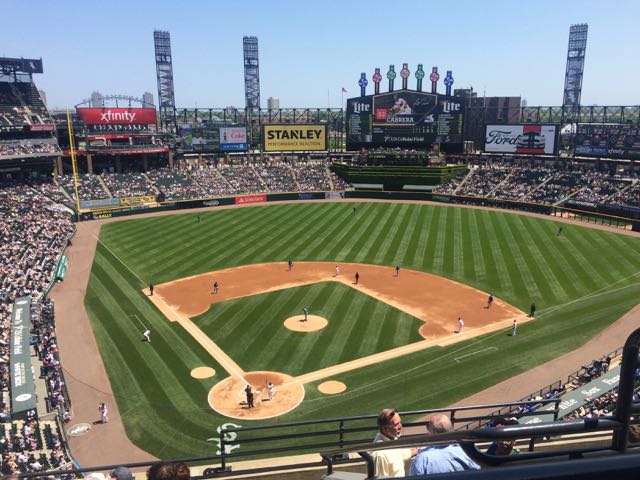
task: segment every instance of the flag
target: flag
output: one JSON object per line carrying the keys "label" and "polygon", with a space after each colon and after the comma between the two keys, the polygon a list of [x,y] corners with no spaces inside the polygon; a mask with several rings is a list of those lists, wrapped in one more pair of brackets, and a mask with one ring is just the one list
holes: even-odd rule
{"label": "flag", "polygon": [[342,93],[347,93],[347,91],[343,86],[342,89]]}

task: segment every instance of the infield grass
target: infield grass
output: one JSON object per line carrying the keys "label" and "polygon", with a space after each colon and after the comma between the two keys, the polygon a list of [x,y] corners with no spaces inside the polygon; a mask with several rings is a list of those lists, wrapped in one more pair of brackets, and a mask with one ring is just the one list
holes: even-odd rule
{"label": "infield grass", "polygon": [[[560,223],[516,214],[441,206],[382,203],[358,203],[355,217],[350,202],[275,205],[126,220],[103,226],[85,301],[129,437],[143,449],[163,458],[216,453],[210,441],[217,426],[228,421],[208,408],[207,391],[227,374],[179,327],[167,321],[140,292],[143,287],[209,271],[252,263],[296,261],[356,262],[403,267],[437,274],[491,293],[527,312],[532,301],[539,307],[536,320],[521,326],[513,339],[502,330],[444,348],[433,348],[336,376],[349,387],[345,393],[329,397],[319,393],[313,384],[307,385],[304,403],[288,414],[266,422],[243,422],[251,425],[376,412],[379,408],[420,409],[444,406],[580,346],[635,305],[640,297],[640,239],[564,223],[564,236],[555,236]],[[335,336],[315,343],[306,356],[271,327],[248,336],[245,343],[225,329],[251,321],[245,305],[279,314],[299,314],[300,304],[290,300],[300,294],[294,289],[283,299],[259,307],[262,295],[214,306],[225,312],[224,325],[206,327],[213,338],[237,356],[244,368],[259,369],[259,358],[251,352],[265,352],[282,371],[312,370],[329,361],[344,361],[350,341],[338,349]],[[342,313],[362,301],[354,292],[326,294],[324,305]],[[214,378],[199,381],[188,376],[192,367],[210,365],[218,371]],[[153,344],[141,343],[141,329],[132,315],[136,315],[153,331]],[[381,335],[372,352],[402,340]],[[379,306],[365,306],[377,320]],[[335,287],[317,284],[318,292]],[[291,310],[277,310],[289,303]],[[324,351],[336,350],[324,359]],[[382,328],[392,328],[383,319]],[[209,322],[207,313],[201,322]]]}

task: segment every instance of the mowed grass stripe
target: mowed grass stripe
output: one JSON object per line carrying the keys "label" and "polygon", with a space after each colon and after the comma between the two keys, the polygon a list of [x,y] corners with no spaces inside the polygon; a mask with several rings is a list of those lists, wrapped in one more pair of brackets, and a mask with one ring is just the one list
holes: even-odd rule
{"label": "mowed grass stripe", "polygon": [[320,259],[319,254],[325,247],[327,243],[333,242],[331,237],[335,232],[336,225],[341,221],[344,221],[346,210],[342,205],[336,205],[331,215],[324,215],[324,221],[318,223],[312,231],[311,229],[306,236],[307,238],[300,243],[299,251],[304,252],[303,257],[309,260],[315,260]]}
{"label": "mowed grass stripe", "polygon": [[326,242],[326,247],[319,252],[317,258],[329,261],[338,260],[349,258],[349,253],[353,247],[354,243],[354,237],[367,227],[364,226],[375,220],[376,211],[373,204],[365,204],[363,205],[358,205],[356,217],[349,223],[338,232],[336,236],[332,237],[331,240]]}
{"label": "mowed grass stripe", "polygon": [[[558,299],[566,297],[566,293],[562,285],[555,276],[547,263],[547,259],[538,248],[535,241],[531,241],[531,232],[528,232],[519,214],[511,217],[508,224],[511,235],[521,253],[531,275],[531,280],[535,282],[538,286],[538,290],[544,299],[545,303],[556,303]],[[535,296],[532,298],[540,298]]]}
{"label": "mowed grass stripe", "polygon": [[473,277],[482,290],[488,290],[488,286],[486,281],[487,275],[487,268],[481,241],[480,236],[480,230],[478,224],[478,215],[470,209],[461,209],[463,212],[463,218],[466,217],[462,224],[468,226],[467,234],[468,242],[471,246],[471,255],[472,261],[469,261],[469,255],[465,254],[465,264],[471,264],[473,269]]}
{"label": "mowed grass stripe", "polygon": [[495,231],[492,219],[494,213],[489,211],[480,211],[478,226],[480,227],[481,237],[485,243],[485,264],[488,278],[493,280],[489,282],[490,290],[496,295],[500,296],[501,294],[495,292],[502,292],[502,298],[511,300],[516,294],[516,285],[511,277],[511,273],[504,259],[501,248],[500,239]]}
{"label": "mowed grass stripe", "polygon": [[595,230],[589,230],[589,239],[592,247],[598,250],[605,249],[613,246],[615,254],[611,256],[608,261],[609,268],[616,277],[626,277],[638,271],[638,264],[633,261],[633,257],[625,257],[626,243],[621,239],[622,235],[615,235],[608,241],[601,231]]}
{"label": "mowed grass stripe", "polygon": [[[420,212],[419,223],[410,244],[406,261],[413,269],[420,270],[426,270],[426,266],[425,257],[427,250],[428,239],[432,228],[434,214],[437,210],[434,208],[419,206]],[[401,266],[401,257],[398,257],[397,264]]]}
{"label": "mowed grass stripe", "polygon": [[[526,216],[520,216],[520,227],[524,232],[529,241],[530,248],[535,250],[536,255],[544,260],[539,265],[545,278],[553,278],[554,282],[554,292],[557,301],[562,302],[575,297],[578,293],[576,283],[580,283],[580,280],[572,278],[569,274],[572,270],[571,266],[555,247],[552,242],[558,242],[559,236],[549,237],[541,226],[539,221],[531,221],[533,218]],[[585,289],[583,284],[580,289]]]}
{"label": "mowed grass stripe", "polygon": [[353,215],[350,209],[344,212],[344,216],[332,225],[330,231],[327,236],[330,240],[326,242],[313,252],[315,258],[340,261],[345,257],[346,252],[351,246],[351,237],[353,233],[358,231],[362,222],[361,218],[367,218],[370,209],[361,207],[357,211],[357,215]]}
{"label": "mowed grass stripe", "polygon": [[354,256],[359,263],[368,260],[376,264],[376,259],[380,248],[387,234],[391,232],[390,228],[394,223],[400,207],[400,204],[395,204],[392,208],[383,210],[384,213],[378,219],[368,238],[366,238],[360,249]]}
{"label": "mowed grass stripe", "polygon": [[491,217],[494,227],[498,233],[500,248],[504,256],[511,265],[510,274],[515,289],[521,297],[534,299],[535,298],[541,298],[540,291],[531,273],[520,249],[512,235],[508,223],[510,219],[505,219],[503,215],[491,215]]}
{"label": "mowed grass stripe", "polygon": [[567,261],[562,251],[563,240],[555,235],[550,236],[550,231],[545,229],[539,220],[525,215],[521,215],[520,220],[522,227],[527,233],[530,240],[534,243],[540,254],[545,260],[545,266],[562,286],[564,293],[563,297],[556,295],[559,301],[563,302],[576,297],[579,291],[583,291],[589,288],[583,281],[583,279],[575,269],[573,263]]}
{"label": "mowed grass stripe", "polygon": [[418,223],[418,218],[420,213],[420,209],[414,208],[409,208],[409,212],[405,212],[403,221],[384,255],[382,262],[385,265],[396,265],[399,258],[406,258],[408,249],[412,238],[414,237],[416,228]]}
{"label": "mowed grass stripe", "polygon": [[588,274],[594,278],[597,286],[601,287],[612,283],[615,279],[608,271],[608,267],[606,263],[600,264],[601,260],[597,258],[597,255],[592,255],[593,252],[592,247],[585,237],[582,229],[575,229],[573,234],[565,236],[569,241],[572,247],[572,254],[579,262],[583,262],[584,267]]}
{"label": "mowed grass stripe", "polygon": [[[301,212],[301,217],[305,219],[303,222],[292,222],[291,219],[297,216],[295,205],[288,205],[291,209],[283,210],[277,217],[281,220],[279,233],[276,229],[270,237],[260,237],[260,242],[255,242],[258,250],[262,244],[262,249],[259,251],[255,251],[255,255],[267,258],[277,258],[288,259],[287,252],[283,252],[282,245],[286,245],[297,246],[307,236],[309,225],[313,225],[322,220],[323,216],[323,212],[314,205],[309,203],[309,208]],[[242,259],[238,261],[244,263]]]}
{"label": "mowed grass stripe", "polygon": [[362,255],[365,250],[368,252],[368,247],[380,224],[387,221],[386,220],[390,214],[390,210],[387,210],[386,215],[383,214],[383,210],[381,210],[379,204],[373,204],[371,213],[368,216],[362,225],[360,230],[354,237],[350,246],[344,258],[354,259],[351,261],[361,261]]}
{"label": "mowed grass stripe", "polygon": [[399,208],[395,214],[394,222],[390,225],[389,229],[378,249],[375,253],[374,262],[381,265],[388,265],[387,260],[392,244],[398,244],[406,231],[411,214],[411,210],[409,204],[399,204]]}
{"label": "mowed grass stripe", "polygon": [[429,230],[429,234],[427,242],[423,268],[434,273],[441,274],[442,258],[444,247],[444,243],[443,232],[446,226],[446,209],[441,208],[437,208],[434,213]]}
{"label": "mowed grass stripe", "polygon": [[442,234],[446,240],[443,244],[442,265],[442,273],[449,278],[454,277],[454,256],[455,240],[452,234],[455,227],[455,221],[456,209],[446,209],[446,222],[445,229]]}
{"label": "mowed grass stripe", "polygon": [[464,255],[471,256],[471,250],[469,247],[469,240],[466,234],[468,234],[468,224],[465,220],[463,225],[463,209],[451,209],[454,212],[451,233],[452,237],[451,241],[453,246],[452,257],[453,264],[452,267],[452,277],[462,281],[465,277],[469,283],[474,283],[475,279],[473,269],[466,267],[471,265],[472,261],[466,262]]}

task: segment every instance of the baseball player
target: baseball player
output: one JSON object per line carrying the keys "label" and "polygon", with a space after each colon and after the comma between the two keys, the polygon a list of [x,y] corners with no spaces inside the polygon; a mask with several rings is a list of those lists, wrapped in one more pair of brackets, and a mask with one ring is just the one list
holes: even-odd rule
{"label": "baseball player", "polygon": [[514,319],[512,324],[511,331],[511,336],[514,337],[516,336],[517,330],[517,323],[516,319]]}
{"label": "baseball player", "polygon": [[340,273],[340,269],[338,265],[336,265],[335,269],[336,275],[334,276],[338,277]]}
{"label": "baseball player", "polygon": [[144,340],[150,343],[151,342],[150,337],[150,330],[146,329],[143,333]]}
{"label": "baseball player", "polygon": [[356,272],[355,275],[355,284],[357,285],[359,281],[360,276],[358,272]]}
{"label": "baseball player", "polygon": [[395,268],[396,277],[398,277],[400,272],[400,266],[398,265],[396,265]]}
{"label": "baseball player", "polygon": [[154,285],[152,284],[149,285],[150,296],[153,296],[154,292]]}
{"label": "baseball player", "polygon": [[302,321],[306,322],[308,319],[308,308],[306,307],[303,308],[304,319]]}
{"label": "baseball player", "polygon": [[530,312],[528,316],[528,317],[533,318],[534,318],[536,309],[536,307],[535,303],[532,303],[530,308]]}
{"label": "baseball player", "polygon": [[99,407],[99,411],[101,419],[101,423],[103,423],[103,424],[108,422],[108,411],[107,407],[105,403],[100,403]]}
{"label": "baseball player", "polygon": [[213,288],[213,293],[216,294],[218,293],[219,289],[219,285],[217,281],[214,281]]}
{"label": "baseball player", "polygon": [[488,297],[487,302],[487,309],[491,308],[494,298],[492,294],[491,293]]}
{"label": "baseball player", "polygon": [[288,270],[291,271],[293,267],[293,263],[292,260],[289,260],[288,263]]}
{"label": "baseball player", "polygon": [[272,401],[275,393],[275,389],[273,384],[270,382],[268,382],[267,387],[268,397],[269,401]]}
{"label": "baseball player", "polygon": [[458,332],[459,334],[463,333],[464,326],[464,322],[462,318],[460,316],[458,320],[459,326]]}

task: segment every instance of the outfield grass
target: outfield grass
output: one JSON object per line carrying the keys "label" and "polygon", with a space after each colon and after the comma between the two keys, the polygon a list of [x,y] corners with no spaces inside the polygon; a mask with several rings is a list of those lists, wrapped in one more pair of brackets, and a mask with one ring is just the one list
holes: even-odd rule
{"label": "outfield grass", "polygon": [[[434,348],[336,376],[349,386],[345,393],[331,397],[320,394],[314,385],[307,385],[305,402],[277,422],[375,412],[384,405],[402,409],[431,408],[446,405],[577,347],[636,305],[640,294],[637,274],[640,270],[640,242],[637,238],[565,224],[563,237],[555,237],[560,223],[516,214],[441,206],[375,203],[358,203],[355,218],[350,203],[310,203],[266,206],[127,220],[103,226],[85,301],[129,437],[142,448],[160,457],[197,455],[214,452],[209,439],[217,426],[228,421],[210,410],[205,397],[209,389],[227,374],[179,327],[167,321],[139,290],[145,286],[217,269],[260,262],[285,261],[338,261],[393,265],[433,273],[488,291],[527,312],[532,300],[538,307],[538,319],[519,328],[517,338],[500,331],[444,348]],[[310,369],[312,358],[321,363],[323,348],[332,348],[329,338],[313,346],[309,357],[298,356],[290,363],[268,347],[276,329],[247,337],[285,371],[292,368]],[[251,329],[250,313],[265,297],[258,297],[216,305],[229,328],[247,322]],[[228,330],[213,323],[207,328],[213,338],[237,353],[241,367],[253,370],[260,364]],[[205,381],[191,379],[188,371],[200,365],[214,366],[218,375]],[[134,315],[153,331],[153,344],[142,344],[140,324]],[[340,308],[339,292],[325,300],[326,308]],[[280,306],[266,302],[261,307],[276,312]],[[291,312],[299,315],[300,304],[291,303]],[[489,349],[455,361],[457,357],[482,349]],[[319,292],[332,286],[316,285]],[[202,323],[208,322],[208,314],[202,315]],[[343,305],[348,311],[352,300]],[[254,425],[272,422],[247,422]]]}

